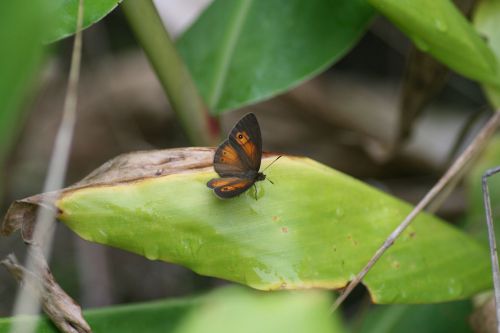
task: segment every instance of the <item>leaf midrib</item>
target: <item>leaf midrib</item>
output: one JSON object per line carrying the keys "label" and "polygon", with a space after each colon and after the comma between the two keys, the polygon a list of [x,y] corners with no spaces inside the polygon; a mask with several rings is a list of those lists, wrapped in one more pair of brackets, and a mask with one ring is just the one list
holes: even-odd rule
{"label": "leaf midrib", "polygon": [[214,77],[211,86],[212,88],[208,96],[208,105],[212,110],[218,104],[223,88],[225,84],[230,65],[242,28],[247,16],[251,4],[254,0],[241,0],[240,5],[235,8],[235,12],[231,21],[226,30],[228,33],[221,47],[222,51],[222,55],[219,60],[215,65]]}

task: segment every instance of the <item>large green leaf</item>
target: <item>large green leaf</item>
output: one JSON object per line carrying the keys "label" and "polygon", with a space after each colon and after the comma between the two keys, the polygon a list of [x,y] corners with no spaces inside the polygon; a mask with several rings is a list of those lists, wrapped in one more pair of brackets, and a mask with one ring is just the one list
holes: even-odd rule
{"label": "large green leaf", "polygon": [[26,100],[26,96],[32,87],[34,75],[40,63],[43,52],[42,41],[47,32],[48,24],[42,1],[38,0],[31,1],[0,1],[0,45],[1,49],[0,64],[0,170],[3,166],[3,160],[19,127],[19,123],[22,117],[22,107]]}
{"label": "large green leaf", "polygon": [[[281,332],[294,333],[312,332],[319,333],[344,333],[340,321],[336,316],[332,317],[328,314],[329,298],[325,294],[316,292],[288,293],[283,292],[273,293],[251,292],[242,288],[233,288],[219,290],[206,296],[180,300],[170,300],[84,311],[84,315],[91,327],[94,333],[126,333],[130,332],[153,333],[199,333],[214,332],[221,333],[248,332],[271,333]],[[54,333],[58,332],[47,319],[41,319],[35,332],[40,333]],[[0,318],[0,333],[8,333],[13,318]],[[30,317],[21,320],[35,320]]]}
{"label": "large green leaf", "polygon": [[[275,184],[266,181],[257,183],[258,201],[254,197],[253,189],[231,200],[219,200],[204,184],[215,175],[212,168],[213,149],[193,148],[129,154],[107,163],[78,185],[65,191],[56,203],[60,220],[84,239],[120,248],[155,259],[181,264],[201,274],[223,278],[261,289],[341,288],[363,267],[374,252],[411,209],[409,205],[337,171],[306,158],[283,157],[266,172]],[[488,252],[462,232],[430,215],[421,214],[390,250],[381,259],[364,280],[374,301],[380,303],[412,303],[435,302],[465,298],[490,287]],[[30,224],[29,213],[35,210],[31,205],[39,200],[38,196],[13,204],[3,226],[3,233],[22,223]],[[263,161],[264,167],[273,160],[269,155]],[[136,168],[134,177],[130,168]]]}
{"label": "large green leaf", "polygon": [[376,306],[370,310],[368,314],[363,319],[359,329],[354,332],[359,333],[419,333],[423,332],[428,333],[440,333],[444,332],[463,333],[472,333],[468,320],[472,310],[472,305],[470,301],[462,301],[439,304],[411,305],[404,305]]}
{"label": "large green leaf", "polygon": [[[500,63],[500,0],[484,0],[479,2],[473,17],[474,26],[486,39],[487,43],[495,55],[498,63]],[[483,87],[490,101],[496,108],[500,108],[500,87],[490,86],[485,84]]]}
{"label": "large green leaf", "polygon": [[267,98],[282,92],[313,76],[341,57],[353,46],[363,33],[373,13],[372,8],[363,0],[338,0],[334,1],[316,0],[303,1],[299,0],[215,0],[178,42],[179,50],[189,67],[201,93],[213,113],[218,113]]}
{"label": "large green leaf", "polygon": [[386,16],[412,40],[421,50],[429,53],[437,59],[462,75],[481,82],[495,85],[500,87],[500,68],[495,56],[485,43],[450,0],[369,0],[370,3]]}
{"label": "large green leaf", "polygon": [[[57,0],[56,5],[51,7],[55,9],[52,15],[55,17],[54,24],[54,28],[48,39],[49,40],[54,41],[74,34],[76,30],[76,24],[79,0]],[[87,28],[100,20],[115,8],[122,0],[84,0],[84,7],[83,28]]]}

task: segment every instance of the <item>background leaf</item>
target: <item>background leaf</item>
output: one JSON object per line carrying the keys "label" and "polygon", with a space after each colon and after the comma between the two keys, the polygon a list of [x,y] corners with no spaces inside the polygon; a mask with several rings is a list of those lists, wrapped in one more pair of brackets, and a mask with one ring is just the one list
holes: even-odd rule
{"label": "background leaf", "polygon": [[468,318],[472,311],[472,305],[470,301],[463,301],[438,304],[404,305],[376,306],[370,309],[368,313],[362,320],[361,328],[354,332],[361,333],[418,333],[422,332],[431,333],[454,332],[455,333],[473,333],[468,323]]}
{"label": "background leaf", "polygon": [[[239,332],[243,333],[248,332],[273,333],[277,332],[298,333],[306,332],[325,333],[340,333],[344,332],[338,317],[329,315],[328,308],[331,301],[329,297],[323,293],[315,292],[289,293],[269,293],[253,292],[246,289],[231,287],[216,291],[206,296],[129,305],[83,311],[84,315],[95,333],[133,332],[156,333],[194,333],[209,332],[228,333]],[[58,332],[47,319],[41,319],[37,329],[38,333],[54,333]],[[13,318],[0,318],[0,333],[8,333]],[[21,320],[34,320],[26,317]]]}
{"label": "background leaf", "polygon": [[200,91],[211,111],[216,114],[268,98],[286,90],[313,76],[343,56],[363,34],[374,12],[365,0],[341,0],[333,1],[313,0],[309,1],[293,0],[216,0],[181,38],[178,43],[179,50],[189,67]]}
{"label": "background leaf", "polygon": [[456,7],[448,0],[437,1],[433,0],[370,0],[370,3],[388,18],[412,40],[419,49],[429,53],[455,71],[467,77],[482,82],[500,86],[500,70],[496,59],[492,52]]}
{"label": "background leaf", "polygon": [[[498,63],[500,63],[500,0],[483,0],[479,1],[473,18],[474,26],[486,39],[487,43],[495,55]],[[486,84],[482,86],[487,96],[494,107],[499,108],[500,106],[500,87],[491,86]]]}
{"label": "background leaf", "polygon": [[[79,0],[59,0],[59,4],[55,6],[55,11],[52,15],[56,18],[52,32],[48,38],[49,41],[54,41],[73,35],[75,32],[76,26],[77,12]],[[84,5],[84,10],[83,27],[86,29],[103,18],[113,10],[122,0],[85,0]]]}
{"label": "background leaf", "polygon": [[[124,180],[102,186],[85,183],[81,189],[73,188],[65,192],[57,203],[61,220],[80,236],[88,240],[117,247],[155,259],[181,264],[201,274],[218,277],[248,285],[258,289],[342,288],[361,268],[387,236],[410,210],[410,206],[332,169],[306,158],[284,157],[267,173],[276,185],[261,181],[257,185],[260,200],[255,200],[253,190],[231,200],[219,200],[204,184],[216,174],[209,168],[195,169],[191,166],[166,176],[155,177],[143,172],[142,178]],[[435,302],[465,298],[490,287],[489,261],[487,251],[458,230],[427,214],[422,214],[364,279],[374,302],[385,303]],[[179,166],[180,160],[167,156],[178,150],[167,150],[154,153],[138,153],[129,155],[134,158],[147,160],[154,170],[168,170],[168,166],[154,164],[152,157]],[[205,149],[189,149],[184,152],[186,159],[209,166],[212,155]],[[124,164],[111,161],[103,166],[108,168],[115,164],[122,174],[128,174]],[[263,159],[263,167],[271,162],[272,158]],[[13,207],[9,212],[13,216],[18,215]]]}
{"label": "background leaf", "polygon": [[174,332],[179,333],[226,332],[230,333],[235,332],[241,333],[266,332],[272,333],[279,332],[295,333],[310,332],[327,333],[344,332],[337,316],[332,317],[328,310],[331,300],[325,293],[313,292],[282,292],[268,293],[250,292],[237,288],[216,291],[210,301],[189,314],[183,324]]}
{"label": "background leaf", "polygon": [[48,31],[49,24],[46,19],[43,3],[38,0],[31,1],[0,1],[0,44],[2,49],[1,53],[0,70],[0,164],[3,169],[3,161],[17,131],[22,117],[22,108],[26,102],[26,97],[32,87],[34,76],[40,64],[43,53],[42,41]]}

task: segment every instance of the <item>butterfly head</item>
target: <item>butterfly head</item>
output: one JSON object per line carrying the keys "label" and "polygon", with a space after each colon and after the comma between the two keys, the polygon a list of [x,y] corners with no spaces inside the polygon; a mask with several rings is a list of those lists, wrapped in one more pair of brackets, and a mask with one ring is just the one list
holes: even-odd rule
{"label": "butterfly head", "polygon": [[266,175],[264,173],[260,172],[258,172],[256,177],[256,181],[262,181],[266,179]]}

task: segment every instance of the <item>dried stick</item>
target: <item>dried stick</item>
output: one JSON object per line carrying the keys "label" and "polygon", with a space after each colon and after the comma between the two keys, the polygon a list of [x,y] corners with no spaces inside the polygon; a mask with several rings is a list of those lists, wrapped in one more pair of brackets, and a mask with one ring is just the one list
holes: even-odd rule
{"label": "dried stick", "polygon": [[493,217],[491,208],[491,204],[487,182],[487,178],[495,174],[500,172],[500,167],[496,167],[488,170],[483,174],[482,181],[483,198],[484,204],[486,217],[486,221],[488,229],[490,252],[492,267],[493,279],[495,295],[496,323],[497,328],[497,332],[500,333],[500,276],[498,258],[497,250],[494,227],[493,222]]}
{"label": "dried stick", "polygon": [[[72,54],[71,64],[61,123],[58,130],[44,186],[44,193],[60,189],[63,185],[67,167],[76,118],[77,96],[80,69],[81,51],[82,43],[81,32],[83,17],[83,0],[79,0],[76,31]],[[29,272],[35,276],[43,276],[42,272],[38,271],[41,267],[35,258],[41,257],[49,258],[54,232],[54,226],[55,210],[48,208],[51,204],[43,201],[37,213],[33,238],[24,240],[41,247],[35,251],[33,246],[28,246],[28,254],[23,272]],[[21,314],[37,314],[39,310],[39,300],[46,303],[47,299],[43,293],[44,289],[40,289],[39,298],[32,295],[27,288],[20,288],[15,301],[13,315],[17,316]],[[15,321],[10,332],[17,333],[23,332],[30,333],[34,331],[34,321]],[[56,323],[59,317],[64,317],[64,314],[50,311],[46,313]],[[42,308],[47,311],[49,304],[43,303]],[[57,309],[64,312],[64,308]]]}
{"label": "dried stick", "polygon": [[[36,271],[28,270],[19,264],[15,256],[11,253],[7,258],[0,262],[15,277],[18,282],[23,284],[23,288],[29,291],[33,297],[41,300],[43,310],[49,316],[52,321],[62,332],[73,333],[90,333],[91,329],[83,317],[80,306],[68,295],[64,291],[56,282],[39,247],[35,245],[27,245],[31,248],[29,252]],[[37,320],[32,320],[33,326]],[[13,327],[16,326],[14,321]]]}
{"label": "dried stick", "polygon": [[434,186],[414,208],[401,223],[389,236],[379,249],[375,253],[369,261],[350,283],[347,286],[331,307],[331,312],[335,311],[351,292],[362,280],[372,267],[389,248],[393,245],[395,241],[400,235],[411,223],[419,213],[425,209],[433,200],[438,195],[439,195],[449,182],[454,179],[457,174],[461,171],[464,166],[482,151],[490,138],[494,133],[500,122],[500,110],[494,113],[494,114],[467,148],[462,153],[441,178]]}

